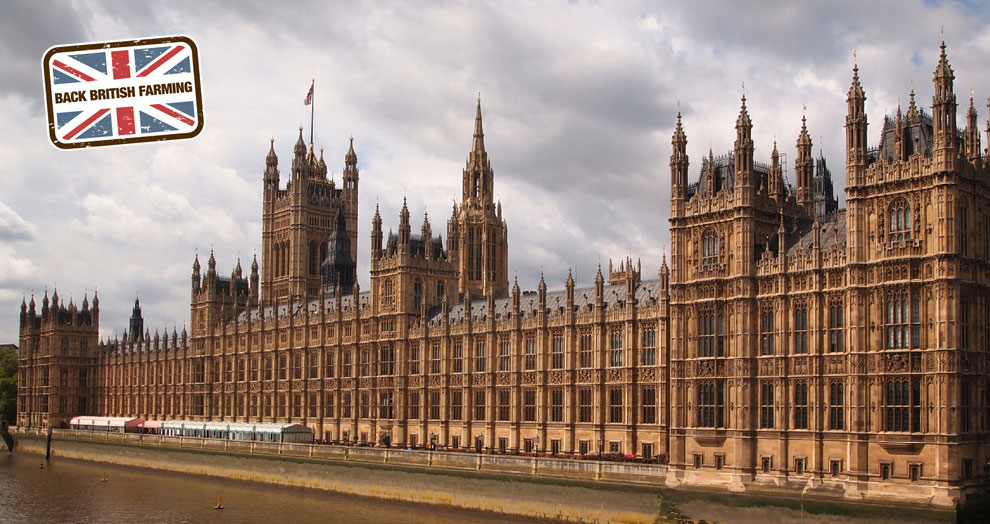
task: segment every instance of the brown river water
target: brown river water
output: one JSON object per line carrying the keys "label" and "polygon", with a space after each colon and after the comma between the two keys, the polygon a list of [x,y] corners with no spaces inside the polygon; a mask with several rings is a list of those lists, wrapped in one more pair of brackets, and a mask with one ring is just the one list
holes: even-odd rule
{"label": "brown river water", "polygon": [[[9,454],[0,451],[0,523],[113,523],[117,524],[150,523],[162,524],[237,523],[251,524],[336,523],[374,524],[397,523],[423,524],[541,522],[481,512],[386,501],[309,490],[286,488],[173,473],[84,462],[55,457],[41,469],[42,456],[20,453]],[[214,510],[219,495],[224,510]],[[108,481],[100,482],[105,472]]]}

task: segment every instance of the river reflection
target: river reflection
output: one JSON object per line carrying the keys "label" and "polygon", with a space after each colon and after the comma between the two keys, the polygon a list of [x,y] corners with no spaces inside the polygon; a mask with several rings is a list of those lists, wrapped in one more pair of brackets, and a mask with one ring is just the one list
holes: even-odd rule
{"label": "river reflection", "polygon": [[[384,524],[393,522],[434,524],[536,522],[517,518],[470,511],[375,500],[323,492],[278,487],[235,481],[77,461],[55,457],[42,469],[38,467],[44,457],[22,453],[1,453],[0,458],[0,522],[5,523],[225,523],[315,523],[319,522]],[[222,498],[223,511],[214,510],[218,496]],[[105,471],[108,482],[99,482]]]}

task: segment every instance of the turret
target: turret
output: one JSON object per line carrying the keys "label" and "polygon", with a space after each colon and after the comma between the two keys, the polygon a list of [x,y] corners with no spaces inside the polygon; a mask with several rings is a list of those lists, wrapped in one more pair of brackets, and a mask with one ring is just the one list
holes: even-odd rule
{"label": "turret", "polygon": [[293,181],[302,176],[306,166],[306,156],[307,150],[305,142],[302,135],[303,130],[303,126],[299,125],[299,136],[294,147],[294,153],[292,165],[292,179]]}
{"label": "turret", "polygon": [[681,213],[679,204],[686,200],[687,196],[688,176],[688,170],[689,164],[686,149],[687,141],[686,136],[683,130],[681,112],[678,110],[676,127],[672,139],[672,153],[670,159],[670,164],[672,187],[672,191],[671,195],[674,215]]}
{"label": "turret", "polygon": [[768,196],[777,202],[778,206],[783,206],[785,201],[782,167],[780,163],[780,157],[776,141],[775,139],[771,156],[771,169],[768,178],[767,192]]}
{"label": "turret", "polygon": [[27,318],[27,308],[26,297],[22,297],[22,302],[20,310],[20,327],[23,328],[27,325],[28,316]]}
{"label": "turret", "polygon": [[[99,321],[99,303],[98,292],[94,290],[94,298],[92,304],[91,313],[94,325],[98,325]],[[33,297],[32,302],[31,308],[33,311]]]}
{"label": "turret", "polygon": [[371,256],[372,260],[377,260],[381,258],[382,254],[382,221],[378,205],[376,203],[376,208],[372,226],[371,241]]}
{"label": "turret", "polygon": [[934,150],[935,164],[938,169],[949,170],[953,168],[957,150],[956,119],[957,104],[953,90],[954,73],[948,62],[945,51],[946,47],[943,39],[940,48],[940,58],[933,76],[935,91],[933,99],[933,120]]}
{"label": "turret", "polygon": [[141,308],[138,297],[136,298],[130,319],[129,326],[129,331],[131,335],[131,341],[136,341],[141,334],[143,327],[143,320]]}
{"label": "turret", "polygon": [[257,301],[259,296],[260,284],[259,266],[257,261],[257,257],[255,254],[251,265],[250,286],[250,296],[253,301]]}
{"label": "turret", "polygon": [[977,119],[978,117],[975,107],[973,97],[971,92],[969,108],[967,114],[967,121],[965,133],[965,140],[966,156],[968,160],[976,166],[980,166],[981,156],[981,151],[980,136]]}
{"label": "turret", "polygon": [[812,141],[809,135],[806,124],[806,117],[802,115],[802,125],[797,144],[797,156],[795,162],[795,167],[797,202],[810,216],[814,214],[813,192],[812,182],[814,163],[812,155]]}
{"label": "turret", "polygon": [[846,187],[848,188],[862,183],[867,163],[867,130],[868,124],[865,109],[865,103],[866,97],[858,75],[858,65],[854,64],[852,83],[847,95],[846,138]]}
{"label": "turret", "polygon": [[270,150],[266,158],[266,165],[264,173],[264,189],[266,201],[279,189],[280,177],[278,169],[278,158],[274,148],[274,138],[269,139],[271,143]]}
{"label": "turret", "polygon": [[343,184],[342,195],[346,221],[348,228],[347,232],[351,240],[351,247],[350,251],[353,257],[356,258],[358,246],[358,231],[357,227],[358,221],[359,170],[358,167],[358,159],[354,149],[354,137],[351,135],[348,152],[345,155],[345,165],[343,173]]}
{"label": "turret", "polygon": [[752,138],[752,124],[746,106],[746,98],[743,93],[741,108],[736,124],[737,136],[734,145],[734,165],[736,193],[740,196],[744,194],[743,188],[753,188],[753,160],[754,144]]}
{"label": "turret", "polygon": [[404,250],[408,251],[411,236],[410,216],[405,196],[404,198],[402,208],[400,212],[399,237],[398,239],[400,251]]}
{"label": "turret", "polygon": [[421,235],[424,245],[424,258],[431,259],[433,251],[432,246],[432,231],[428,216],[428,213],[424,213],[424,221],[421,227]]}

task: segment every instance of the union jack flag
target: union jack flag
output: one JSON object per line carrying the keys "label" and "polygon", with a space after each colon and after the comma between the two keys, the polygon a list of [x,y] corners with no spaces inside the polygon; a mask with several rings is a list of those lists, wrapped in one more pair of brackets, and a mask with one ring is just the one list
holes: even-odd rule
{"label": "union jack flag", "polygon": [[195,136],[202,127],[202,112],[196,48],[192,40],[185,37],[162,38],[53,48],[46,54],[45,61],[50,135],[56,146],[65,148],[179,138]]}

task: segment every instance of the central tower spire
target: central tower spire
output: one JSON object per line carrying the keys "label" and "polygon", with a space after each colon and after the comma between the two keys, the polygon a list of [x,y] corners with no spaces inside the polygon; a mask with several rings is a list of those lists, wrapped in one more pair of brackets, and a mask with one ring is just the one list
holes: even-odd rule
{"label": "central tower spire", "polygon": [[448,227],[450,245],[457,252],[452,255],[457,261],[459,272],[459,293],[464,294],[505,296],[508,292],[507,265],[507,228],[500,215],[500,206],[495,205],[493,186],[494,174],[485,148],[480,93],[478,95],[472,148],[468,156],[462,179],[462,202],[458,209],[455,205],[455,212]]}

